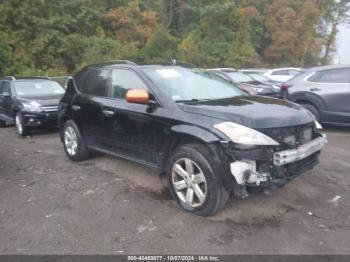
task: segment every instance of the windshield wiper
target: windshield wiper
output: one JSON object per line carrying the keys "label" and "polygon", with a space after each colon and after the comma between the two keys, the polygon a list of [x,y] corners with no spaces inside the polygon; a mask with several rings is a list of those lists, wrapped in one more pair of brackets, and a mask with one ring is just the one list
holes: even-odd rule
{"label": "windshield wiper", "polygon": [[198,99],[192,98],[194,99],[182,100],[175,100],[176,103],[184,103],[199,102],[204,101],[208,101],[211,99]]}

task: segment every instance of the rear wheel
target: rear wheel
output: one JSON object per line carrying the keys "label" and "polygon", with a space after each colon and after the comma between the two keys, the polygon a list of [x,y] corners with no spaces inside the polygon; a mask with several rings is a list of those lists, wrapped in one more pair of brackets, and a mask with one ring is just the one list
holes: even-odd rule
{"label": "rear wheel", "polygon": [[72,161],[82,161],[88,159],[90,154],[90,150],[88,149],[84,140],[80,133],[78,128],[75,123],[71,120],[70,120],[65,123],[63,131],[63,134],[64,148],[67,155]]}
{"label": "rear wheel", "polygon": [[320,114],[318,110],[315,106],[308,103],[301,103],[302,107],[303,106],[313,114],[318,122],[320,121]]}
{"label": "rear wheel", "polygon": [[222,186],[219,176],[213,169],[213,167],[210,163],[210,156],[204,146],[192,144],[179,147],[170,158],[170,164],[168,170],[168,182],[171,193],[181,207],[187,211],[202,216],[210,216],[215,214],[220,208],[224,207],[229,195]]}
{"label": "rear wheel", "polygon": [[15,122],[16,128],[18,135],[23,136],[25,136],[29,134],[30,132],[30,128],[26,126],[23,118],[22,114],[18,112],[15,116]]}

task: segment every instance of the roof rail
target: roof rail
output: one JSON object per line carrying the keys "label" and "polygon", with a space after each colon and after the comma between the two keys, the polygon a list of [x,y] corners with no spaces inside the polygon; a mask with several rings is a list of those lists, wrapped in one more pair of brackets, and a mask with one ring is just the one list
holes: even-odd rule
{"label": "roof rail", "polygon": [[35,80],[33,79],[37,79],[40,80],[38,79],[47,80],[51,80],[51,79],[50,77],[40,76],[36,76],[32,77],[18,77],[15,79],[22,80],[27,79],[31,79]]}
{"label": "roof rail", "polygon": [[113,60],[111,61],[110,61],[98,63],[88,65],[87,67],[102,66],[107,65],[120,64],[137,65],[136,63],[129,60]]}
{"label": "roof rail", "polygon": [[2,79],[7,80],[14,80],[17,79],[13,76],[6,76]]}

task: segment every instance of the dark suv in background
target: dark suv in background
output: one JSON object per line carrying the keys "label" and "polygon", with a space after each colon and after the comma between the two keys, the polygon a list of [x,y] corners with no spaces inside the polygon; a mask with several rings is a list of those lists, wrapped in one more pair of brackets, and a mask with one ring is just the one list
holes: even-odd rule
{"label": "dark suv in background", "polygon": [[22,136],[29,134],[32,128],[36,128],[44,126],[57,125],[57,114],[59,101],[62,97],[65,91],[59,84],[47,78],[36,77],[30,78],[17,78],[10,76],[12,77],[6,77],[0,81],[0,127],[4,127],[7,124],[15,124],[19,135]]}
{"label": "dark suv in background", "polygon": [[320,132],[321,128],[309,111],[298,105],[287,101],[261,96],[250,96],[228,83],[203,71],[174,65],[137,65],[127,60],[88,66],[75,74],[68,82],[67,89],[59,107],[59,118],[60,134],[67,156],[74,161],[86,160],[92,150],[103,152],[130,160],[155,168],[167,179],[171,193],[183,209],[204,216],[212,215],[224,206],[231,192],[238,196],[248,196],[247,190],[254,189],[269,190],[277,186],[282,186],[294,178],[315,166],[318,162],[320,152],[325,142],[325,136]]}
{"label": "dark suv in background", "polygon": [[289,91],[289,99],[304,106],[313,113],[317,120],[323,123],[327,123],[339,125],[350,125],[350,66],[340,65],[332,66],[317,67],[309,69],[285,83],[284,85]]}

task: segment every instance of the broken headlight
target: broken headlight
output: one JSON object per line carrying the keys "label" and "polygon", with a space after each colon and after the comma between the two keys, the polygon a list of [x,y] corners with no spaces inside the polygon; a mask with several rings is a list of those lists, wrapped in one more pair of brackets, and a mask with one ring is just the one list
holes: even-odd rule
{"label": "broken headlight", "polygon": [[255,130],[232,122],[224,122],[214,125],[215,128],[224,134],[229,138],[235,143],[245,145],[275,145],[275,146],[279,145],[279,143],[271,138]]}

